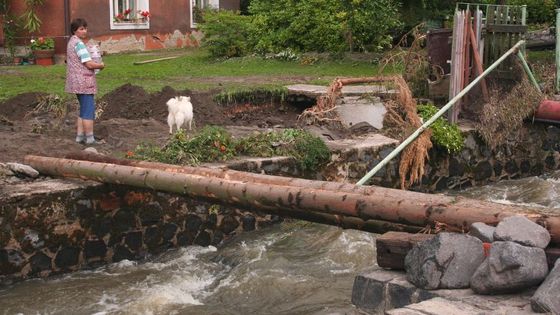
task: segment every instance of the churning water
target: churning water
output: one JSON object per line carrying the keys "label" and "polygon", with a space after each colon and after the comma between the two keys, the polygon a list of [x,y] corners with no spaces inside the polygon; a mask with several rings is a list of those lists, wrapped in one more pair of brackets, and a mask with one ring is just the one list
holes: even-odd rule
{"label": "churning water", "polygon": [[[361,272],[375,268],[374,234],[352,230],[345,230],[323,225],[291,221],[269,229],[244,234],[218,248],[189,247],[171,251],[143,262],[124,261],[91,271],[83,271],[44,280],[31,280],[0,289],[0,314],[246,314],[357,314],[350,301],[354,277]],[[544,212],[560,213],[560,172],[550,175],[503,182],[489,186],[470,189],[457,193],[466,197],[490,200],[497,202],[523,204],[542,207]]]}
{"label": "churning water", "polygon": [[350,301],[353,280],[356,273],[375,266],[374,234],[302,222],[289,222],[266,230],[244,234],[219,248],[189,247],[171,251],[145,262],[122,261],[93,271],[77,272],[60,277],[22,282],[0,291],[0,310],[8,314],[240,314],[296,314],[355,313]]}

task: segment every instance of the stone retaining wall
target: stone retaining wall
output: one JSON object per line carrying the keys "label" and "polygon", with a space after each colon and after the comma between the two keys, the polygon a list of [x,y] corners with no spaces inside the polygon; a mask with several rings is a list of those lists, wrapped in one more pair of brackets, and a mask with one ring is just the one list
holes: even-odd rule
{"label": "stone retaining wall", "polygon": [[[425,174],[420,183],[415,185],[410,189],[426,192],[432,192],[450,189],[462,189],[474,186],[478,186],[506,179],[512,179],[540,175],[547,171],[555,170],[560,167],[560,128],[543,124],[527,124],[519,132],[519,136],[494,150],[490,150],[472,128],[464,130],[465,142],[464,149],[459,153],[450,155],[442,149],[437,147],[430,150],[428,164],[425,168]],[[399,143],[386,143],[376,146],[352,146],[336,149],[330,162],[323,172],[325,179],[333,181],[356,182],[390,153]],[[398,156],[384,167],[370,180],[369,184],[395,188],[400,188],[400,182],[398,170],[399,164]]]}
{"label": "stone retaining wall", "polygon": [[17,185],[0,190],[0,283],[5,284],[32,277],[42,277],[87,268],[93,268],[107,263],[139,259],[178,246],[198,245],[203,246],[215,245],[241,232],[254,230],[280,221],[279,216],[261,215],[234,208],[181,196],[149,190],[88,182],[63,180],[47,180],[23,184],[18,191]]}

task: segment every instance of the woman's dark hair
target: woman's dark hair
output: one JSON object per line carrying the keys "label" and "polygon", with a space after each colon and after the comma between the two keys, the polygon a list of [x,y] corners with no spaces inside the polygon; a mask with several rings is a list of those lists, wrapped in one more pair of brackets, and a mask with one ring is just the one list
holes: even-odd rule
{"label": "woman's dark hair", "polygon": [[74,34],[78,29],[79,28],[83,26],[83,27],[87,27],[87,23],[85,19],[79,18],[75,19],[71,22],[71,34],[74,35]]}

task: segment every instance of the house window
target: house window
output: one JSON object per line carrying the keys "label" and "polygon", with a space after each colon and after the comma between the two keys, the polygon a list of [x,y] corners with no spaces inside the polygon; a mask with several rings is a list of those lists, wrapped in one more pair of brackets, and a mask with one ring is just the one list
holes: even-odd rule
{"label": "house window", "polygon": [[191,27],[196,29],[196,25],[197,21],[200,21],[202,14],[202,10],[210,8],[219,9],[219,0],[191,0],[190,12],[191,22]]}
{"label": "house window", "polygon": [[110,25],[112,30],[129,29],[149,29],[150,18],[151,18],[149,11],[149,0],[109,0],[110,10]]}

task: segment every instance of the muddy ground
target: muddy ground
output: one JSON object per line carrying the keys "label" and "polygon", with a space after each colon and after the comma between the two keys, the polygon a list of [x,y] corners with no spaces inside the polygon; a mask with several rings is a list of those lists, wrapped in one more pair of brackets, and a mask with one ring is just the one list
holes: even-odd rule
{"label": "muddy ground", "polygon": [[[166,120],[167,112],[166,102],[169,98],[180,95],[191,96],[194,114],[195,130],[207,125],[219,125],[234,130],[236,126],[258,129],[276,127],[298,127],[297,117],[303,111],[301,107],[269,103],[261,104],[246,104],[222,106],[212,100],[217,91],[203,92],[177,91],[167,86],[160,91],[152,94],[148,93],[140,87],[126,84],[96,100],[98,106],[103,106],[103,111],[95,123],[95,133],[98,143],[95,147],[99,152],[122,158],[127,150],[132,150],[141,142],[164,144],[169,137]],[[69,111],[64,118],[57,118],[52,112],[34,111],[43,93],[25,93],[0,103],[0,162],[21,162],[27,154],[61,157],[71,152],[83,150],[84,146],[75,142],[75,123],[78,103],[72,98],[66,105]]]}

